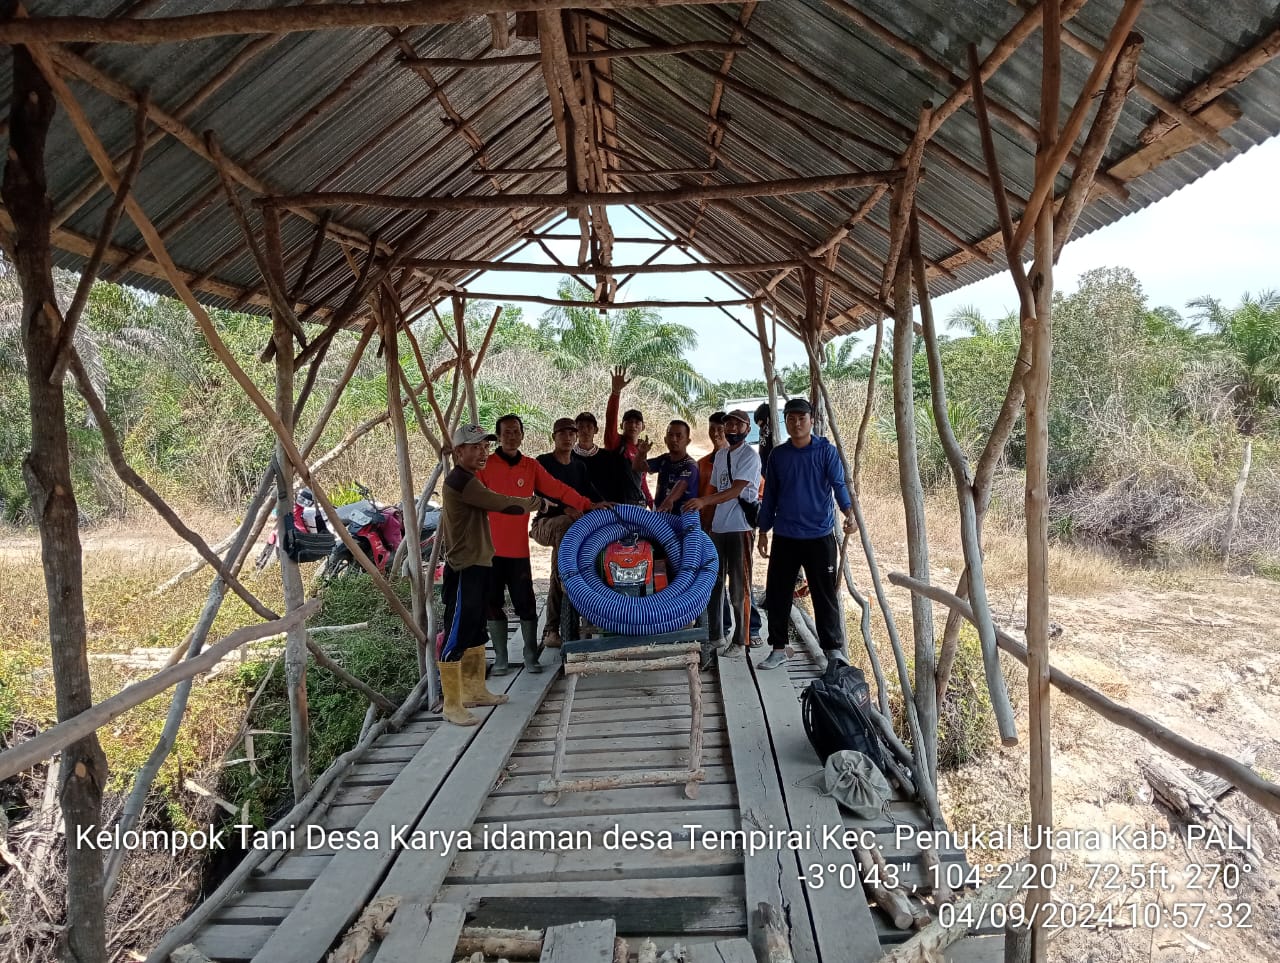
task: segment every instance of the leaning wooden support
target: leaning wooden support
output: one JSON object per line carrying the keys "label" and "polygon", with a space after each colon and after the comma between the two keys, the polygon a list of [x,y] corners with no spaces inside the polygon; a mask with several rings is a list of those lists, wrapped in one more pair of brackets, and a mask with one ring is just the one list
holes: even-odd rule
{"label": "leaning wooden support", "polygon": [[318,665],[324,668],[349,687],[363,695],[375,706],[387,713],[395,712],[396,705],[388,698],[346,670],[331,657],[308,633],[306,641],[306,647]]}
{"label": "leaning wooden support", "polygon": [[102,727],[132,708],[190,677],[211,668],[226,655],[246,643],[304,623],[320,609],[320,600],[314,600],[279,619],[236,630],[195,658],[165,669],[146,679],[128,686],[114,695],[0,754],[0,779],[5,779],[51,757],[56,752]]}
{"label": "leaning wooden support", "polygon": [[[337,517],[336,510],[293,441],[291,431],[227,348],[204,308],[197,300],[164,246],[149,218],[132,197],[126,197],[126,208],[178,296],[191,313],[210,348],[274,431],[288,460],[312,489],[322,509],[328,517]],[[120,182],[107,153],[80,106],[47,57],[37,48],[33,48],[32,56],[67,112],[69,118],[105,180],[115,190]],[[343,526],[337,526],[336,532],[353,557],[370,576],[373,583],[416,638],[422,639],[422,630],[374,564]]]}
{"label": "leaning wooden support", "polygon": [[[1280,814],[1280,787],[1260,776],[1250,768],[1227,756],[1186,739],[1155,720],[1119,703],[1050,665],[1048,681],[1058,689],[1113,723],[1136,733],[1152,744],[1184,762],[1222,778],[1270,812]],[[890,573],[889,578],[892,583],[957,610],[968,621],[973,622],[972,611],[967,603],[942,588],[918,582],[901,573]],[[996,630],[1000,648],[1026,665],[1028,658],[1027,647],[1003,630]]]}
{"label": "leaning wooden support", "polygon": [[[898,475],[903,507],[909,568],[914,576],[928,581],[929,560],[923,489],[919,472],[912,368],[914,332],[912,324],[911,273],[909,263],[903,263],[893,279],[893,296],[895,312],[892,359],[894,417],[896,430]],[[932,611],[927,600],[912,598],[912,625],[914,645],[914,686],[916,707],[924,740],[922,747],[932,783],[937,772],[937,743],[936,654]],[[903,220],[905,233],[910,231],[909,217]]]}
{"label": "leaning wooden support", "polygon": [[983,556],[969,462],[955,435],[948,410],[945,380],[925,272],[925,266],[913,217],[910,254],[927,358],[933,419],[955,485],[959,507],[962,549],[968,575],[969,595],[976,615],[987,687],[998,729],[1004,746],[1016,745],[1018,740],[1015,720],[999,658],[994,622],[987,598]]}
{"label": "leaning wooden support", "polygon": [[[338,757],[318,778],[308,794],[270,828],[269,834],[293,831],[303,824],[318,807],[323,807],[342,786],[342,777],[384,733],[399,731],[420,706],[429,683],[424,678],[404,701],[394,715],[375,724],[355,747]],[[253,848],[236,866],[215,891],[204,898],[183,921],[169,930],[147,957],[145,963],[166,963],[173,950],[189,941],[196,931],[211,917],[220,910],[225,900],[242,889],[245,883],[270,855],[279,852],[263,848]]]}

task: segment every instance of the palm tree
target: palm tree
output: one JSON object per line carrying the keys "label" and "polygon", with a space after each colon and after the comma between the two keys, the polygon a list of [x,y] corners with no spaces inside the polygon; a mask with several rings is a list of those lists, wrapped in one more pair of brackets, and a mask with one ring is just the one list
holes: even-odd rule
{"label": "palm tree", "polygon": [[569,371],[585,367],[624,368],[633,382],[651,392],[664,404],[688,414],[695,399],[709,392],[711,385],[685,358],[685,354],[697,346],[697,335],[691,327],[663,320],[661,314],[655,310],[632,308],[605,313],[597,309],[575,306],[570,302],[588,298],[591,292],[573,279],[564,278],[556,293],[566,303],[550,310],[540,318],[540,330],[548,340],[553,363],[562,370]]}
{"label": "palm tree", "polygon": [[1217,299],[1204,297],[1192,300],[1187,306],[1196,311],[1195,320],[1207,322],[1215,333],[1208,339],[1210,347],[1224,364],[1228,380],[1228,396],[1234,405],[1237,430],[1245,439],[1241,465],[1233,490],[1223,548],[1225,566],[1229,564],[1230,552],[1252,460],[1252,439],[1280,408],[1280,292],[1268,289],[1255,298],[1246,292],[1237,308],[1227,311]]}

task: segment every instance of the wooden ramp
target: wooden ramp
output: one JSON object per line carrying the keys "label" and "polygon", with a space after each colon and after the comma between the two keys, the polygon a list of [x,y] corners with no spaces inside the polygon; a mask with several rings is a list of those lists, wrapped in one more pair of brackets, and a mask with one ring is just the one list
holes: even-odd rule
{"label": "wooden ramp", "polygon": [[[906,881],[923,880],[919,850],[895,844],[894,824],[928,825],[922,808],[902,798],[890,804],[883,820],[858,822],[813,787],[820,767],[803,734],[797,696],[818,668],[799,653],[786,671],[760,672],[750,664],[764,653],[754,650],[702,675],[705,779],[695,800],[687,799],[679,786],[636,786],[564,794],[549,806],[538,786],[549,774],[565,682],[560,672],[517,673],[503,679],[510,703],[484,712],[481,726],[461,730],[422,712],[400,733],[383,737],[351,773],[319,823],[326,831],[349,831],[338,838],[302,834],[244,890],[226,901],[192,939],[200,950],[217,963],[319,963],[377,897],[393,897],[399,902],[386,936],[365,954],[366,963],[451,959],[459,934],[480,927],[542,931],[541,960],[604,960],[604,945],[625,939],[633,956],[646,938],[666,950],[679,942],[689,961],[747,961],[762,918],[754,910],[762,901],[777,908],[798,963],[871,963],[909,936],[866,900],[860,885],[840,886],[841,868],[853,864],[853,853],[823,835],[830,825],[871,830]],[[579,683],[569,731],[567,773],[575,777],[681,767],[688,759],[689,695],[682,670],[588,676]],[[1002,954],[1000,937],[968,937],[949,952],[948,959],[994,963]],[[811,866],[822,866],[828,881],[820,888],[805,883]],[[963,853],[943,851],[943,861],[963,862]]]}

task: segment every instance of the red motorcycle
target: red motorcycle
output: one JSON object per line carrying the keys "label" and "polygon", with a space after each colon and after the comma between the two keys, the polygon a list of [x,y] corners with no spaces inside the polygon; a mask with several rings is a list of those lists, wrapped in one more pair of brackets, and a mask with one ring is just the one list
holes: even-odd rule
{"label": "red motorcycle", "polygon": [[[355,488],[363,496],[361,500],[338,508],[337,513],[340,521],[365,553],[381,571],[385,571],[404,538],[404,526],[402,510],[398,504],[383,505],[376,500],[368,489],[357,483]],[[332,579],[355,567],[355,559],[342,541],[337,541],[330,552],[321,578]],[[429,559],[440,518],[440,508],[429,502],[420,520],[420,539],[422,558]]]}

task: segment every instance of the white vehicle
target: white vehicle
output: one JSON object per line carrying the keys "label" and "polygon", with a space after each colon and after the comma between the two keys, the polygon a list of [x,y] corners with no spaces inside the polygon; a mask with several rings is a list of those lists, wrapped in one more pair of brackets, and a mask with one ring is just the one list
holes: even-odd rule
{"label": "white vehicle", "polygon": [[[747,439],[747,443],[757,447],[760,440],[759,426],[754,423],[754,414],[758,407],[763,404],[767,405],[769,400],[766,396],[749,398],[731,399],[724,401],[721,410],[727,412],[739,409],[746,411],[752,419],[751,429]],[[783,439],[786,438],[784,425],[785,421],[783,409],[787,399],[780,396],[777,400],[777,424]]]}

